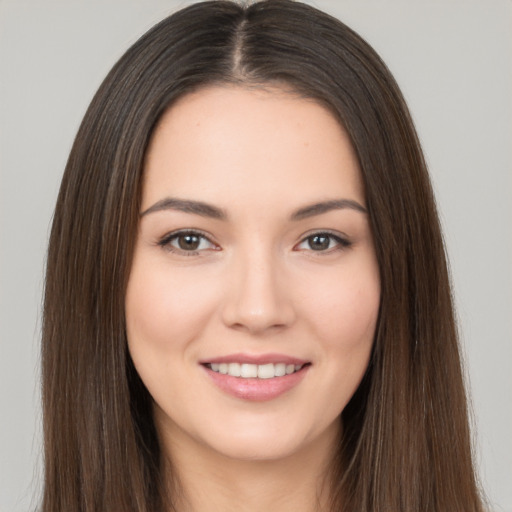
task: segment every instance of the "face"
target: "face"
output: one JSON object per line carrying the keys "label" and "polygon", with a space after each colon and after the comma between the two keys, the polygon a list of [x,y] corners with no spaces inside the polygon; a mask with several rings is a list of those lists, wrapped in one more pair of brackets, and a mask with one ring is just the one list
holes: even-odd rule
{"label": "face", "polygon": [[239,459],[273,459],[285,457],[334,438],[340,428],[339,416],[358,386],[368,365],[380,302],[380,282],[358,163],[346,133],[323,106],[280,90],[258,91],[232,87],[214,87],[190,94],[178,101],[163,117],[152,138],[145,165],[140,225],[125,302],[129,351],[139,375],[153,397],[156,427],[164,440]]}

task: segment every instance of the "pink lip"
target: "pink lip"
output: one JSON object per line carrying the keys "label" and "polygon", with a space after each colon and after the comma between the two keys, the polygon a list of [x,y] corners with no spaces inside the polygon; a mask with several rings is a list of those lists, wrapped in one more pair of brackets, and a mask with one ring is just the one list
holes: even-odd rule
{"label": "pink lip", "polygon": [[[226,393],[237,398],[250,401],[268,401],[276,398],[290,390],[299,384],[307,373],[311,365],[305,360],[279,354],[250,355],[244,354],[231,354],[231,355],[211,359],[201,362],[203,369],[216,386]],[[304,365],[300,370],[288,375],[268,379],[250,378],[241,378],[219,373],[212,370],[206,365],[209,363],[230,363],[232,362],[251,364],[274,364],[281,363],[299,365]]]}
{"label": "pink lip", "polygon": [[303,365],[309,362],[306,360],[282,354],[275,353],[261,354],[251,354],[237,353],[224,356],[201,360],[200,364],[205,364],[212,363],[216,364],[227,363],[233,363],[235,362],[249,364],[255,364],[259,365],[272,363],[273,364],[283,363],[286,364]]}

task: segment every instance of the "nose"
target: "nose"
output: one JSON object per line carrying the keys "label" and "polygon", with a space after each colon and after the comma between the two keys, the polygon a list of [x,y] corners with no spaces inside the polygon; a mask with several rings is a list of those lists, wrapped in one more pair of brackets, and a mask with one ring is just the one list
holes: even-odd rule
{"label": "nose", "polygon": [[229,273],[222,313],[223,321],[228,327],[255,335],[259,335],[284,329],[292,324],[295,319],[295,312],[291,290],[286,281],[286,274],[278,263],[277,258],[261,250],[256,252],[251,250],[246,256],[235,257],[233,262],[229,269]]}

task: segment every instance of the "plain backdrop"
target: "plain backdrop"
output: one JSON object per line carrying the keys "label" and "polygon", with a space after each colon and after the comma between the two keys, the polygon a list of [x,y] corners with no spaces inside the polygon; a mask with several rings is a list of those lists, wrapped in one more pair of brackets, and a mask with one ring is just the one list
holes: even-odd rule
{"label": "plain backdrop", "polygon": [[[318,0],[308,2],[338,17],[365,37],[384,58],[401,86],[413,114],[430,167],[446,237],[474,414],[475,448],[481,476],[492,510],[512,512],[512,232],[512,143],[512,1],[506,0]],[[101,80],[127,47],[162,17],[192,2],[167,0],[0,0],[0,512],[34,511],[41,482],[41,448],[39,390],[40,309],[45,251],[52,212],[65,162],[81,118]]]}

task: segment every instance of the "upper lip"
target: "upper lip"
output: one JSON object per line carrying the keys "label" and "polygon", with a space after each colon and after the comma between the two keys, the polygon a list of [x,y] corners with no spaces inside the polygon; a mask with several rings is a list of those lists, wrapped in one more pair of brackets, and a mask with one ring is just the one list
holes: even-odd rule
{"label": "upper lip", "polygon": [[253,364],[257,365],[270,364],[277,364],[282,363],[286,364],[303,365],[308,363],[309,361],[299,358],[283,354],[274,353],[260,354],[252,354],[236,353],[202,360],[201,359],[200,364],[213,364],[230,363]]}

